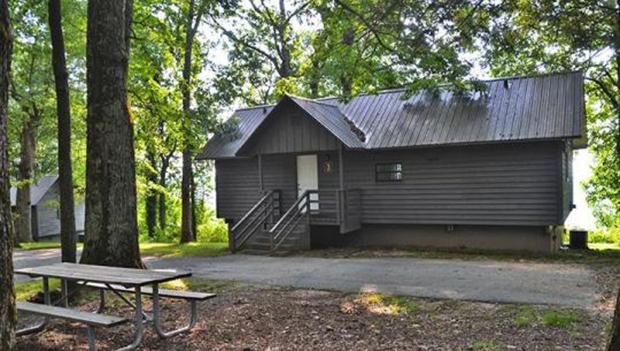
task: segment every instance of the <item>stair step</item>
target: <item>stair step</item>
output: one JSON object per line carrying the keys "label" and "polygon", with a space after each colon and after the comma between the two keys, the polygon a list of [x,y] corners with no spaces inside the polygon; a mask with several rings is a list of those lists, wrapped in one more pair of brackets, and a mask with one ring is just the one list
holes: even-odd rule
{"label": "stair step", "polygon": [[247,248],[242,250],[241,249],[240,253],[251,255],[269,255],[271,251],[267,250],[263,250],[251,249]]}

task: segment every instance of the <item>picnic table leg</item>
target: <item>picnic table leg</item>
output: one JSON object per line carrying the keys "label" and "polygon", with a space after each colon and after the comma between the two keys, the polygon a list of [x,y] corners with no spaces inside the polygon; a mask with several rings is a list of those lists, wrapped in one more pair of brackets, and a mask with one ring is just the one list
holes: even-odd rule
{"label": "picnic table leg", "polygon": [[127,351],[136,349],[141,343],[143,338],[143,316],[141,296],[141,287],[136,285],[135,290],[135,299],[136,297],[135,306],[134,323],[135,329],[135,333],[134,340],[131,344],[117,350],[118,351]]}
{"label": "picnic table leg", "polygon": [[154,284],[153,287],[152,297],[153,299],[153,323],[156,331],[159,337],[163,339],[171,337],[190,330],[195,326],[197,319],[197,309],[195,300],[190,300],[191,312],[189,324],[184,327],[174,330],[165,333],[161,327],[159,316],[160,316],[159,297],[158,284]]}
{"label": "picnic table leg", "polygon": [[104,311],[105,307],[105,293],[104,289],[99,289],[100,301],[98,308],[96,312],[97,313],[101,313]]}
{"label": "picnic table leg", "polygon": [[89,351],[96,351],[96,341],[95,329],[89,326],[87,329],[88,343],[89,347]]}
{"label": "picnic table leg", "polygon": [[[38,332],[43,331],[48,322],[48,318],[44,317],[43,321],[36,325],[18,330],[16,332],[16,336],[20,336]],[[47,306],[51,304],[50,299],[49,288],[49,284],[48,277],[42,277],[44,297],[44,302]]]}
{"label": "picnic table leg", "polygon": [[61,279],[61,289],[62,301],[63,305],[65,308],[69,307],[68,296],[69,293],[68,288],[67,280],[65,279]]}

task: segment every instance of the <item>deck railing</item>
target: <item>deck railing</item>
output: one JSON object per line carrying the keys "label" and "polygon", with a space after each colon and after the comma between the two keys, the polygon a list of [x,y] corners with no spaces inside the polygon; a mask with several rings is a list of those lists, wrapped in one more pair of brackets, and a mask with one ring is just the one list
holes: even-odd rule
{"label": "deck railing", "polygon": [[239,248],[241,248],[250,237],[259,231],[264,229],[268,229],[269,225],[275,221],[280,212],[280,192],[276,189],[265,193],[259,200],[242,218],[230,231],[230,248],[233,253]]}
{"label": "deck railing", "polygon": [[341,232],[346,233],[360,228],[361,218],[361,189],[348,189],[344,190],[336,189],[322,189],[320,190],[312,190],[308,191],[310,199],[310,220],[311,224],[320,225],[337,225],[341,226]]}
{"label": "deck railing", "polygon": [[[309,240],[309,229],[310,202],[310,191],[305,191],[278,221],[269,231],[271,238],[271,250],[272,252],[277,250],[291,233],[299,226],[303,226],[306,235],[302,235],[304,240]],[[302,246],[309,246],[309,242]]]}

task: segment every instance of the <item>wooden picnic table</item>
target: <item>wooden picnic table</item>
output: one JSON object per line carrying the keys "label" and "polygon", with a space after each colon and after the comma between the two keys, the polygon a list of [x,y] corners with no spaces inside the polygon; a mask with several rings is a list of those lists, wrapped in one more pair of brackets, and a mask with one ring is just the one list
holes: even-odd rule
{"label": "wooden picnic table", "polygon": [[[118,350],[133,350],[141,344],[143,336],[143,324],[152,323],[158,335],[163,339],[191,329],[195,323],[195,307],[192,303],[192,315],[189,325],[170,332],[164,332],[161,327],[159,318],[160,312],[159,287],[161,283],[191,276],[191,272],[166,270],[151,270],[113,267],[68,263],[58,263],[49,265],[27,268],[16,269],[14,273],[37,277],[41,277],[43,282],[44,303],[50,306],[49,278],[57,278],[62,281],[63,301],[66,308],[68,304],[67,281],[77,282],[82,286],[86,286],[90,283],[97,283],[105,285],[105,289],[112,291],[135,310],[133,321],[135,326],[134,340],[131,344]],[[148,286],[148,293],[153,299],[153,307],[151,316],[143,311],[141,299],[144,286]],[[38,325],[19,331],[19,335],[40,331],[45,327],[47,319]],[[121,292],[132,292],[135,296],[135,302],[132,303],[129,299],[122,295]],[[103,289],[101,289],[101,302],[99,312],[102,310],[104,302]],[[131,289],[121,289],[118,285]]]}

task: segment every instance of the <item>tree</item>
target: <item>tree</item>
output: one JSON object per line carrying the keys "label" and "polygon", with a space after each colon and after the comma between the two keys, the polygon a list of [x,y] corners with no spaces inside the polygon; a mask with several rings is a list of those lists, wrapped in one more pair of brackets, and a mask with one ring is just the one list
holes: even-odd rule
{"label": "tree", "polygon": [[7,110],[9,94],[9,73],[11,65],[12,41],[12,30],[9,15],[8,0],[0,0],[0,301],[3,301],[0,305],[0,349],[10,351],[15,349],[15,330],[16,320],[15,297],[13,282],[13,267],[12,256],[14,239],[13,237],[10,198],[9,191],[10,187],[9,182],[7,128]]}
{"label": "tree", "polygon": [[[189,139],[189,128],[183,128],[186,133],[182,159],[182,178],[181,191],[182,202],[181,243],[196,241],[194,220],[195,214],[194,200],[192,188],[194,187],[192,163],[192,143]],[[202,17],[206,8],[206,1],[202,1],[198,9],[195,9],[196,5],[194,0],[189,0],[189,5],[187,11],[187,22],[185,28],[185,44],[182,87],[182,95],[184,119],[186,124],[191,124],[191,93],[192,59],[192,50],[195,36]]]}
{"label": "tree", "polygon": [[31,222],[31,186],[34,182],[34,173],[36,153],[36,136],[37,130],[41,117],[41,112],[35,103],[30,108],[26,108],[27,112],[29,116],[23,124],[20,135],[20,146],[19,183],[16,196],[17,217],[15,222],[17,238],[18,242],[28,242],[33,241]]}
{"label": "tree", "polygon": [[[559,2],[548,0],[511,0],[503,3],[501,15],[495,17],[495,25],[488,38],[486,55],[492,72],[499,75],[578,70],[584,73],[586,84],[586,103],[589,147],[596,157],[593,176],[586,185],[587,198],[599,223],[608,228],[620,226],[620,1],[586,1],[576,0]],[[620,303],[617,302],[609,350],[620,350]]]}
{"label": "tree", "polygon": [[53,144],[53,140],[46,131],[53,129],[51,115],[53,100],[51,93],[52,86],[49,77],[51,69],[49,59],[51,55],[49,33],[46,29],[45,19],[47,11],[45,4],[38,1],[25,1],[16,3],[13,7],[16,17],[25,19],[16,23],[14,28],[15,38],[14,46],[15,50],[12,61],[12,75],[10,84],[11,98],[9,109],[9,127],[10,139],[20,141],[9,154],[20,153],[16,184],[17,190],[17,215],[15,219],[17,239],[21,241],[31,241],[34,234],[31,230],[31,186],[35,181],[35,175],[47,171],[47,165],[43,165],[38,158],[39,151],[45,154],[48,146]]}
{"label": "tree", "polygon": [[306,33],[295,28],[295,24],[300,26],[305,19],[309,19],[312,2],[305,0],[286,1],[282,0],[272,3],[252,0],[247,3],[240,3],[231,8],[226,8],[220,13],[214,12],[210,13],[210,22],[233,44],[228,56],[231,63],[219,70],[218,77],[219,90],[222,98],[229,101],[240,96],[249,105],[269,103],[286,92],[293,93],[297,92],[302,78],[300,66],[304,58],[304,42],[307,38]]}
{"label": "tree", "polygon": [[88,4],[87,59],[88,110],[87,119],[87,165],[85,242],[81,262],[86,263],[130,267],[143,267],[139,254],[137,224],[135,161],[132,118],[127,97],[127,79],[132,17],[132,0],[99,1],[91,0]]}
{"label": "tree", "polygon": [[71,151],[71,116],[69,87],[65,56],[65,49],[61,18],[61,5],[60,0],[48,0],[48,8],[49,24],[52,48],[52,63],[55,81],[58,122],[57,132],[58,146],[58,162],[60,201],[60,225],[61,249],[61,257],[63,262],[76,262],[76,237],[74,203]]}

